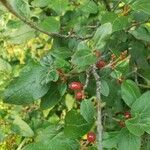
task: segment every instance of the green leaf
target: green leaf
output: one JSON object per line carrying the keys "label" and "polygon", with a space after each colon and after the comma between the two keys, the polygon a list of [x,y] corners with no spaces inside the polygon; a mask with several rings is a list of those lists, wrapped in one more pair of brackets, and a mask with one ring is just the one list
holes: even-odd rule
{"label": "green leaf", "polygon": [[94,122],[94,117],[95,111],[93,103],[92,104],[91,99],[86,99],[81,102],[80,111],[81,114],[86,121],[90,123]]}
{"label": "green leaf", "polygon": [[130,23],[129,18],[128,16],[117,16],[117,14],[112,12],[107,12],[103,14],[102,17],[102,21],[101,19],[102,23],[108,23],[108,22],[112,24],[113,32],[125,29],[128,27],[129,27]]}
{"label": "green leaf", "polygon": [[64,131],[66,136],[69,137],[76,139],[76,138],[80,138],[88,132],[91,128],[93,123],[92,124],[87,122],[83,117],[83,116],[76,111],[74,110],[72,110],[68,112],[65,119],[65,126]]}
{"label": "green leaf", "polygon": [[5,139],[5,134],[3,130],[4,129],[0,129],[0,143],[4,141]]}
{"label": "green leaf", "polygon": [[30,7],[27,0],[9,0],[10,5],[11,5],[16,12],[21,16],[24,16],[26,18],[30,18]]}
{"label": "green leaf", "polygon": [[20,135],[24,137],[30,137],[34,136],[34,132],[32,130],[29,125],[18,116],[15,116],[15,118],[13,122],[12,129],[13,131]]}
{"label": "green leaf", "polygon": [[50,126],[41,131],[39,135],[37,136],[36,141],[35,143],[31,144],[28,145],[23,148],[23,150],[78,150],[79,148],[79,143],[75,140],[69,138],[65,136],[63,132],[61,132],[62,129],[60,127],[56,126]]}
{"label": "green leaf", "polygon": [[61,68],[66,69],[71,67],[68,61],[65,60],[60,58],[57,58],[54,63],[55,67],[57,68]]}
{"label": "green leaf", "polygon": [[144,75],[144,80],[150,80],[150,75],[149,77],[150,71],[150,66],[147,60],[148,55],[149,53],[147,49],[143,43],[142,45],[142,42],[137,41],[133,41],[131,44],[131,49],[129,51],[131,55],[131,61],[136,63],[138,68],[140,68],[140,73],[143,77]]}
{"label": "green leaf", "polygon": [[3,72],[11,72],[12,68],[10,64],[4,60],[0,58],[0,73]]}
{"label": "green leaf", "polygon": [[143,137],[142,146],[141,145],[141,150],[149,150],[150,148],[150,135],[149,134],[145,134]]}
{"label": "green leaf", "polygon": [[141,144],[141,138],[132,134],[126,129],[122,129],[120,135],[120,137],[118,143],[118,149],[116,150],[140,150]]}
{"label": "green leaf", "polygon": [[52,1],[50,0],[33,0],[31,4],[33,5],[31,6],[38,7],[45,7]]}
{"label": "green leaf", "polygon": [[92,1],[88,0],[87,2],[82,5],[84,6],[81,6],[81,10],[86,14],[93,14],[97,13],[98,9],[98,7],[94,1]]}
{"label": "green leaf", "polygon": [[139,27],[137,30],[133,30],[129,31],[136,39],[142,40],[148,42],[150,41],[150,31],[149,33],[147,29],[143,27]]}
{"label": "green leaf", "polygon": [[150,9],[150,4],[149,0],[144,0],[140,1],[142,0],[138,0],[136,1],[131,5],[132,9],[136,10],[137,11],[142,11],[150,15],[150,11],[149,7]]}
{"label": "green leaf", "polygon": [[110,22],[113,23],[116,18],[118,17],[117,14],[116,14],[113,12],[104,12],[106,13],[102,14],[102,16],[101,20],[102,24]]}
{"label": "green leaf", "polygon": [[101,49],[105,46],[106,42],[106,39],[111,35],[112,31],[112,27],[111,23],[106,23],[104,24],[98,28],[93,38],[94,44],[95,49]]}
{"label": "green leaf", "polygon": [[132,114],[136,115],[137,114],[143,115],[145,117],[150,117],[149,115],[150,113],[150,104],[149,106],[150,102],[150,99],[149,101],[150,95],[150,91],[148,91],[146,92],[135,101],[131,108],[131,110]]}
{"label": "green leaf", "polygon": [[66,83],[63,83],[59,84],[59,85],[58,89],[62,97],[66,92],[67,90],[67,84]]}
{"label": "green leaf", "polygon": [[120,16],[122,17],[118,17],[113,21],[112,25],[113,23],[113,32],[125,29],[130,25],[129,22],[129,18],[126,16]]}
{"label": "green leaf", "polygon": [[77,67],[81,67],[93,64],[97,61],[96,55],[95,57],[94,53],[90,52],[92,51],[88,49],[80,49],[79,51],[78,49],[72,57],[72,60],[71,60],[73,64],[79,66]]}
{"label": "green leaf", "polygon": [[50,82],[51,81],[56,82],[58,80],[59,76],[59,75],[56,69],[49,69],[48,73],[46,74],[43,80],[42,84],[46,84]]}
{"label": "green leaf", "polygon": [[139,98],[141,94],[140,95],[140,91],[138,87],[135,83],[136,82],[134,82],[131,80],[127,80],[123,82],[121,88],[121,92],[122,98],[127,105],[131,107],[134,102],[135,102],[137,98]]}
{"label": "green leaf", "polygon": [[41,107],[42,109],[46,109],[50,108],[54,106],[61,100],[62,96],[60,92],[59,93],[58,85],[55,83],[51,83],[49,89],[49,90],[45,96],[41,98]]}
{"label": "green leaf", "polygon": [[128,120],[127,119],[125,123],[127,128],[132,134],[133,134],[137,136],[140,136],[144,134],[144,127],[142,122],[141,121],[140,116],[137,116],[135,117]]}
{"label": "green leaf", "polygon": [[61,48],[57,48],[52,51],[51,55],[55,57],[60,59],[60,58],[64,59],[69,58],[72,54],[71,50],[65,47],[59,47]]}
{"label": "green leaf", "polygon": [[119,132],[104,132],[103,145],[104,148],[112,149],[113,148],[117,148],[117,144],[119,139]]}
{"label": "green leaf", "polygon": [[100,91],[102,94],[103,95],[107,97],[109,94],[109,87],[108,83],[104,80],[101,80],[101,87]]}
{"label": "green leaf", "polygon": [[65,101],[66,107],[67,107],[69,111],[73,108],[74,102],[75,100],[72,95],[68,94],[67,93],[65,97]]}
{"label": "green leaf", "polygon": [[41,20],[40,24],[39,22],[39,27],[40,27],[44,30],[48,32],[59,32],[60,24],[58,20],[54,17],[46,17],[45,19]]}
{"label": "green leaf", "polygon": [[43,79],[46,75],[48,71],[48,68],[40,65],[41,64],[33,63],[33,64],[29,64],[21,73],[19,77],[14,79],[6,89],[4,92],[4,94],[3,98],[4,102],[14,104],[27,104],[31,103],[36,100],[40,99],[42,96],[46,94],[49,88],[48,84],[42,85]]}
{"label": "green leaf", "polygon": [[131,111],[132,115],[134,118],[127,120],[126,123],[128,129],[131,133],[139,136],[143,134],[145,132],[143,131],[150,133],[150,103],[149,99],[150,95],[150,91],[149,91],[145,93],[134,102],[131,108]]}
{"label": "green leaf", "polygon": [[11,29],[18,29],[22,24],[23,23],[19,20],[8,20],[8,21],[6,26]]}
{"label": "green leaf", "polygon": [[10,33],[9,34],[10,40],[9,38],[10,42],[11,42],[15,44],[21,44],[26,42],[31,39],[35,37],[35,30],[34,30],[28,26],[27,25],[23,25],[21,26],[16,30]]}
{"label": "green leaf", "polygon": [[55,0],[55,2],[51,1],[50,5],[50,9],[51,7],[58,15],[62,15],[67,11],[69,3],[68,0]]}

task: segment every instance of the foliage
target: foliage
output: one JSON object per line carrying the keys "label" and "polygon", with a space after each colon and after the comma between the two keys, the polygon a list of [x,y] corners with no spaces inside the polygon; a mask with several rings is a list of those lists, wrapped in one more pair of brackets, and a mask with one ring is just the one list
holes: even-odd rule
{"label": "foliage", "polygon": [[[1,150],[77,150],[81,149],[98,150],[111,150],[149,150],[150,144],[150,100],[150,21],[150,4],[149,0],[116,0],[55,0],[0,0],[2,5],[0,5],[0,97],[0,146]],[[84,88],[77,91],[71,90],[68,85],[72,82],[81,82]],[[96,133],[96,141],[91,143],[86,139],[89,132]],[[81,92],[81,100],[75,98],[76,92]],[[131,118],[125,118],[124,113],[129,111]],[[103,65],[95,67],[101,61]],[[101,127],[100,121],[102,123],[103,129]],[[100,138],[102,135],[102,142]]]}

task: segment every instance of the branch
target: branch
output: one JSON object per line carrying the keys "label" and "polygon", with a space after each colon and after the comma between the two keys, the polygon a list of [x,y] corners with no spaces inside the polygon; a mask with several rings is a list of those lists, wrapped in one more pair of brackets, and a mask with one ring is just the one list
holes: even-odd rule
{"label": "branch", "polygon": [[100,91],[101,87],[101,83],[100,78],[97,72],[96,71],[96,67],[97,66],[93,65],[92,72],[96,82],[96,91],[97,105],[97,125],[98,139],[97,137],[98,141],[98,150],[103,150],[102,141],[103,128],[102,123],[102,106],[101,95]]}
{"label": "branch", "polygon": [[89,35],[85,37],[80,37],[76,35],[72,34],[74,35],[63,35],[58,33],[52,32],[51,33],[44,30],[40,28],[33,22],[32,22],[26,18],[17,13],[9,3],[7,0],[0,0],[0,1],[8,10],[10,12],[15,16],[18,18],[26,24],[30,26],[32,28],[45,34],[52,37],[67,38],[75,38],[79,40],[85,40],[93,37],[93,33],[92,35]]}

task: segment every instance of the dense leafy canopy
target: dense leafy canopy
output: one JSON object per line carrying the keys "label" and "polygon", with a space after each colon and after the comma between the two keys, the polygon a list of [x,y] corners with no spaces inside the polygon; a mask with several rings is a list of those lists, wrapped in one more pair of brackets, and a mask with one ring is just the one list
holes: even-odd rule
{"label": "dense leafy canopy", "polygon": [[[0,0],[0,101],[0,147],[4,150],[10,149],[13,150],[76,150],[82,149],[97,150],[102,150],[99,146],[101,144],[104,150],[150,150],[150,56],[150,0],[144,0],[74,0]],[[82,97],[80,101],[75,98],[76,91],[69,89],[68,85],[74,81],[83,83]],[[87,133],[91,131],[96,133],[96,141],[93,143],[86,142],[87,138]],[[123,112],[130,112],[131,118],[126,119]],[[98,67],[95,66],[100,60],[105,65]],[[99,128],[103,133],[101,143],[99,138],[100,134]],[[103,128],[100,128],[102,124]]]}

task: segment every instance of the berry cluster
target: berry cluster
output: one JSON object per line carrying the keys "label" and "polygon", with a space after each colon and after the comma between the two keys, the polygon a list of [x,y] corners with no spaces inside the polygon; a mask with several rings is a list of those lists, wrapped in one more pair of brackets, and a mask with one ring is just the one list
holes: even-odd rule
{"label": "berry cluster", "polygon": [[84,99],[85,95],[84,97],[83,84],[79,82],[71,82],[69,86],[70,89],[74,91],[75,91],[75,99],[79,101]]}
{"label": "berry cluster", "polygon": [[[75,90],[75,99],[79,101],[83,100],[85,97],[83,89],[83,84],[79,82],[71,82],[69,85],[69,89],[73,90],[74,92]],[[96,136],[94,132],[89,132],[87,135],[87,141],[90,143],[94,143],[96,139]]]}
{"label": "berry cluster", "polygon": [[[124,116],[125,120],[130,119],[132,118],[131,113],[127,111],[128,112],[124,112]],[[125,127],[125,121],[122,120],[118,122],[120,127],[122,128]]]}

